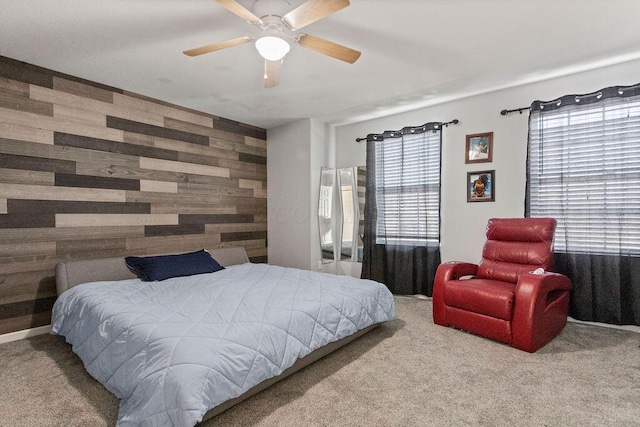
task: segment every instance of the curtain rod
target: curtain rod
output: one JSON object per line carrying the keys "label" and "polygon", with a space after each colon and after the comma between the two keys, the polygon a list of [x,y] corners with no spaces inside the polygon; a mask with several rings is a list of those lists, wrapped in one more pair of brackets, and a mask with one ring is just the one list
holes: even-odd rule
{"label": "curtain rod", "polygon": [[512,110],[505,109],[500,112],[500,115],[506,116],[507,115],[514,112],[519,112],[517,113],[522,114],[523,111],[528,110],[531,108],[529,107],[520,107],[522,108],[510,109]]}
{"label": "curtain rod", "polygon": [[[459,121],[458,119],[454,119],[448,122],[435,122],[442,126],[447,127],[452,124],[454,125],[459,123]],[[368,140],[367,139],[367,137],[363,137],[365,138],[356,138],[356,142],[360,143],[360,142]],[[417,126],[414,128],[418,128],[423,126]],[[401,133],[401,131],[397,131],[395,132]]]}

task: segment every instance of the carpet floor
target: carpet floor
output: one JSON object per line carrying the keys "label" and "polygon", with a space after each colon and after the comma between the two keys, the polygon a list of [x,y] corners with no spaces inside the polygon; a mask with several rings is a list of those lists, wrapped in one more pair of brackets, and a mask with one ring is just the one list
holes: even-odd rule
{"label": "carpet floor", "polygon": [[[640,426],[640,333],[571,322],[556,339],[533,355],[459,330],[434,325],[431,318],[431,300],[396,296],[397,319],[376,329],[343,348],[203,424],[207,426],[455,426],[463,425],[504,426]],[[0,426],[113,426],[117,416],[118,400],[86,373],[80,360],[60,336],[42,335],[0,345]]]}

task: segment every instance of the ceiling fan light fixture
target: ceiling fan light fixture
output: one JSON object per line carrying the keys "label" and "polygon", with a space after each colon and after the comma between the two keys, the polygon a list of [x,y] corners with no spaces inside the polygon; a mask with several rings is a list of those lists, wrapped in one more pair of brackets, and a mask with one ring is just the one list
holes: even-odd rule
{"label": "ceiling fan light fixture", "polygon": [[290,50],[290,45],[283,39],[279,37],[267,35],[259,38],[255,43],[256,48],[261,56],[265,59],[271,61],[277,61],[282,59]]}

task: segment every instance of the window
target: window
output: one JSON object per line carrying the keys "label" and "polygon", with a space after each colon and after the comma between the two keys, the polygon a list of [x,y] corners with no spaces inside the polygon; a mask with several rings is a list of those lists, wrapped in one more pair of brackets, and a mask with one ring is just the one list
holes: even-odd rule
{"label": "window", "polygon": [[404,135],[400,138],[386,138],[376,145],[376,204],[377,210],[376,233],[376,243],[416,246],[438,246],[440,226],[440,164],[441,134],[440,130],[434,131],[428,130],[421,133]]}
{"label": "window", "polygon": [[603,91],[582,97],[565,97],[553,103],[539,104],[540,108],[532,108],[529,131],[527,210],[530,217],[550,216],[558,220],[555,244],[555,252],[570,253],[640,255],[640,96],[624,97],[622,89],[615,88],[612,97],[603,96]]}

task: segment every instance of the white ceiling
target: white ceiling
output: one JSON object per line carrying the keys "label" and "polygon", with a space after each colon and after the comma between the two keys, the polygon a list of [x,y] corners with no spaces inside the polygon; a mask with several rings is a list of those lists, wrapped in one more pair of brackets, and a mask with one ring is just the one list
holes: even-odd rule
{"label": "white ceiling", "polygon": [[[304,32],[362,51],[362,57],[353,65],[295,46],[285,58],[278,88],[262,88],[263,63],[252,43],[192,58],[182,54],[184,50],[245,35],[257,35],[259,31],[212,0],[3,0],[0,18],[0,54],[33,64],[241,122],[270,128],[301,118],[313,117],[334,124],[347,123],[394,113],[492,90],[640,58],[640,27],[634,17],[640,16],[640,0],[351,0],[351,6],[304,28]],[[257,0],[237,0],[250,10]],[[288,0],[293,9],[305,0]]]}

